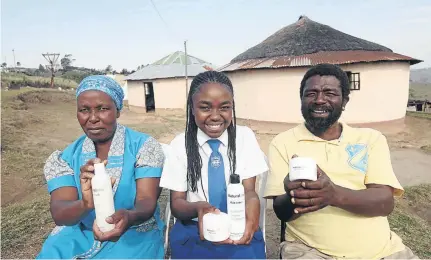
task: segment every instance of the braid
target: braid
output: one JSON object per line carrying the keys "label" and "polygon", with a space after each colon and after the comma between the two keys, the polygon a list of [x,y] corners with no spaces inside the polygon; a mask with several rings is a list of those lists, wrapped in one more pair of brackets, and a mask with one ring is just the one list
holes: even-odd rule
{"label": "braid", "polygon": [[[190,187],[193,192],[198,191],[197,183],[201,178],[202,159],[199,153],[199,145],[197,139],[197,132],[198,128],[193,113],[193,97],[200,89],[204,84],[212,82],[221,84],[225,87],[232,93],[232,97],[234,96],[232,83],[228,77],[221,72],[213,71],[206,71],[195,76],[191,83],[191,84],[187,100],[186,117],[185,145],[187,157],[187,180]],[[232,105],[233,115],[232,123],[227,127],[228,137],[228,155],[231,174],[234,174],[236,170],[236,122],[235,103],[234,100]]]}

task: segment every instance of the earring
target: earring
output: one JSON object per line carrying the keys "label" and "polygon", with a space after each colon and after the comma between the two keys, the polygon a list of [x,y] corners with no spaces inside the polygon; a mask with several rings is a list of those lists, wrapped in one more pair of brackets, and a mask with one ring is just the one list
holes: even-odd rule
{"label": "earring", "polygon": [[346,110],[345,109],[345,107],[342,107],[342,111]]}

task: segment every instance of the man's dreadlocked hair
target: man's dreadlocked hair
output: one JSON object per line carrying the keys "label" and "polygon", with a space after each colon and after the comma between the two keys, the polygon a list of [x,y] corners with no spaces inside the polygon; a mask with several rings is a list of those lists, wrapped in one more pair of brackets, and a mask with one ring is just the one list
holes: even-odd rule
{"label": "man's dreadlocked hair", "polygon": [[[191,83],[187,101],[187,116],[185,136],[185,143],[187,158],[187,181],[193,192],[198,191],[197,183],[201,178],[202,159],[199,153],[199,145],[197,139],[197,132],[198,128],[193,113],[193,97],[205,83],[219,83],[232,93],[232,97],[234,96],[232,83],[226,75],[220,72],[214,71],[206,71],[195,76]],[[233,116],[232,123],[227,127],[228,137],[228,155],[231,174],[235,173],[236,165],[236,126],[235,105],[234,100],[232,106]]]}

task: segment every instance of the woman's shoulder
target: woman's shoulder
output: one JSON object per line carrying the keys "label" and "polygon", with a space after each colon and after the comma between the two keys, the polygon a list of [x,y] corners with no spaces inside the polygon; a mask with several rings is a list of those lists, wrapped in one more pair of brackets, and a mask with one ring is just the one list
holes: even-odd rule
{"label": "woman's shoulder", "polygon": [[138,131],[126,126],[121,126],[125,128],[126,139],[130,139],[128,141],[137,145],[137,146],[141,146],[145,144],[146,143],[159,143],[156,139],[156,138],[146,133]]}
{"label": "woman's shoulder", "polygon": [[86,137],[86,135],[82,135],[73,142],[65,147],[64,149],[58,149],[53,151],[48,157],[45,162],[45,167],[58,164],[58,162],[66,162],[70,164],[75,156],[79,154],[82,150],[82,146]]}

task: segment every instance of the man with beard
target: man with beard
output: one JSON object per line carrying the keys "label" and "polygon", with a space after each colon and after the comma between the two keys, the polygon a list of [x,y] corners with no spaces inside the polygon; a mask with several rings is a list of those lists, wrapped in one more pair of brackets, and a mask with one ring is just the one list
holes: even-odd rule
{"label": "man with beard", "polygon": [[[395,233],[390,230],[387,218],[394,208],[394,196],[401,196],[404,192],[395,175],[391,164],[390,153],[385,136],[373,129],[351,127],[338,121],[349,100],[350,88],[348,76],[336,65],[320,64],[307,71],[300,85],[301,109],[305,122],[294,128],[280,134],[273,139],[269,148],[270,171],[266,186],[265,197],[273,200],[273,207],[277,217],[286,223],[285,241],[281,245],[281,255],[283,259],[329,259],[333,258],[404,259],[417,258]],[[317,164],[317,181],[306,180],[290,181],[288,176],[290,159],[297,156],[313,158]]]}

